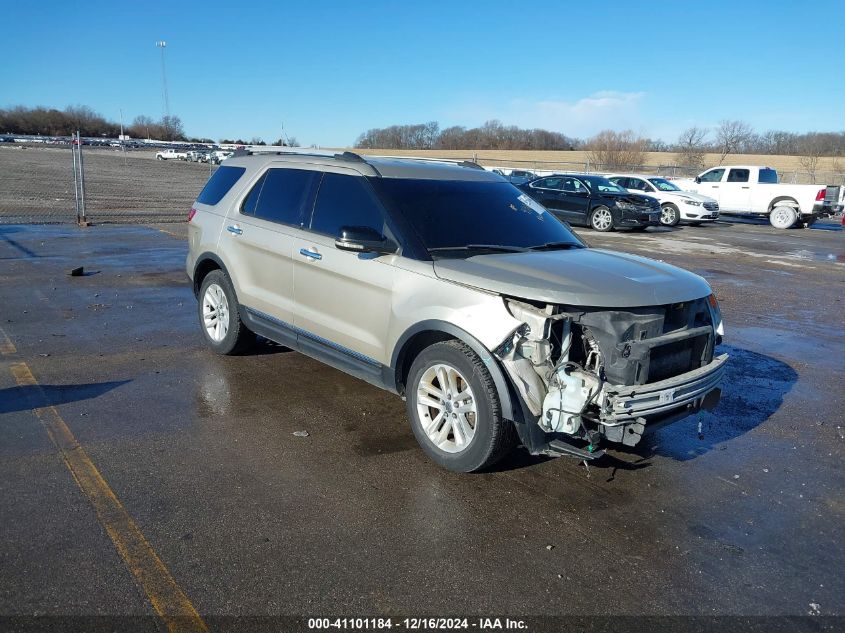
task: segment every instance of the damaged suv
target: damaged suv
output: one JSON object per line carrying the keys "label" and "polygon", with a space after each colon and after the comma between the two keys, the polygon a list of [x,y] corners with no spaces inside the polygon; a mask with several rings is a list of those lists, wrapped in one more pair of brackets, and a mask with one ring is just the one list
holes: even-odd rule
{"label": "damaged suv", "polygon": [[190,212],[187,268],[198,302],[198,316],[205,341],[219,354],[243,353],[261,335],[404,397],[414,435],[430,457],[445,468],[466,472],[490,467],[519,442],[532,454],[573,455],[586,460],[601,456],[603,442],[634,446],[646,431],[716,405],[727,356],[714,354],[723,332],[719,306],[708,284],[696,275],[655,260],[591,248],[536,201],[499,176],[470,163],[367,157],[347,152],[335,155],[289,153],[234,156],[214,173]]}

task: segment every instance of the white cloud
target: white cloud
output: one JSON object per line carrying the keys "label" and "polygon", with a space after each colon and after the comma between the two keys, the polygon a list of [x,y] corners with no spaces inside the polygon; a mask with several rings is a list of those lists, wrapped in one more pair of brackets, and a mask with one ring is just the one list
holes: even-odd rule
{"label": "white cloud", "polygon": [[606,128],[639,130],[643,123],[639,107],[647,94],[642,92],[601,91],[573,101],[550,99],[538,100],[514,99],[500,107],[485,105],[462,107],[459,112],[454,112],[452,118],[457,119],[460,125],[477,126],[489,119],[500,119],[504,124],[530,128],[543,128],[560,132],[577,137],[588,137]]}

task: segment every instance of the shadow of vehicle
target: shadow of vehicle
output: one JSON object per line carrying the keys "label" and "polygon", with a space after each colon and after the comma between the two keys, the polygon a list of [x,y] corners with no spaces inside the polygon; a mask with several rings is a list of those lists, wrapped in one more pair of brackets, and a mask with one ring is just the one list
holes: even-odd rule
{"label": "shadow of vehicle", "polygon": [[0,390],[0,414],[24,411],[96,398],[131,381],[124,380],[99,383],[63,385],[23,385]]}
{"label": "shadow of vehicle", "polygon": [[644,457],[659,455],[682,461],[693,459],[712,450],[718,445],[744,435],[769,419],[781,406],[785,397],[797,380],[797,372],[787,364],[769,356],[745,349],[724,345],[719,351],[728,353],[731,357],[721,384],[722,394],[721,402],[714,411],[701,413],[645,435],[641,441],[631,452]]}

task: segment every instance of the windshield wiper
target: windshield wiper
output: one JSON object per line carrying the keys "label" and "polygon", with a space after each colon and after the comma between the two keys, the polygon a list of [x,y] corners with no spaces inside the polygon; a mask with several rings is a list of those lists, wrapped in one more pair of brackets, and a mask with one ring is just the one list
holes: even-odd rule
{"label": "windshield wiper", "polygon": [[522,247],[506,245],[488,244],[468,244],[468,245],[436,247],[427,249],[430,252],[435,252],[459,250],[480,250],[504,252],[526,252],[530,249]]}
{"label": "windshield wiper", "polygon": [[534,246],[528,249],[532,251],[549,250],[556,250],[579,249],[584,247],[582,245],[570,242],[551,242],[540,245]]}

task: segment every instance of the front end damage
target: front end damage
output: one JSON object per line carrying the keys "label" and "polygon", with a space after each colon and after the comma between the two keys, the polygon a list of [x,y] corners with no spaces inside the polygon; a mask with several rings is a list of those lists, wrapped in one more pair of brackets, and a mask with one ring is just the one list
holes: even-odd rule
{"label": "front end damage", "polygon": [[646,431],[715,406],[720,398],[719,384],[728,356],[713,354],[724,330],[715,296],[670,305],[617,309],[578,307],[538,303],[506,298],[506,307],[521,324],[494,351],[523,400],[527,423],[516,425],[524,444],[532,453],[571,454],[586,458],[594,457],[602,440],[634,447]]}

